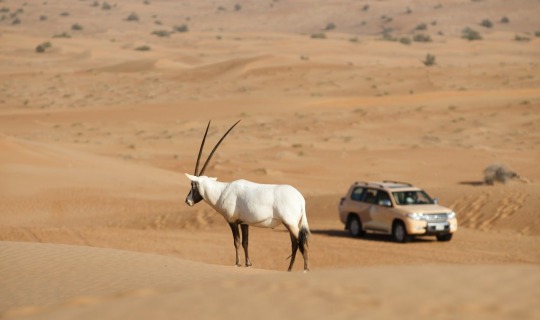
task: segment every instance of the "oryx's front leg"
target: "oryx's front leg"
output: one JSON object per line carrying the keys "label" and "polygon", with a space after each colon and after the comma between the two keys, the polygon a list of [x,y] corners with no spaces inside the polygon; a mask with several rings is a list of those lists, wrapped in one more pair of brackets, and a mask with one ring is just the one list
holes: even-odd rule
{"label": "oryx's front leg", "polygon": [[240,239],[240,234],[237,223],[229,223],[230,226],[232,231],[236,253],[236,261],[235,266],[239,267],[240,265],[239,255]]}
{"label": "oryx's front leg", "polygon": [[244,250],[245,256],[245,266],[248,267],[252,266],[252,265],[249,258],[248,249],[249,228],[249,225],[243,224],[241,225],[242,239],[242,246]]}

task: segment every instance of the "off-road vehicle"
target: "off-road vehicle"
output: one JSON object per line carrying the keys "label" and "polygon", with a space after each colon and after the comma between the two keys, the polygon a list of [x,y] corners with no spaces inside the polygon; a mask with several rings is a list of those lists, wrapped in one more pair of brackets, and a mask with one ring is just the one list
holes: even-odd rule
{"label": "off-road vehicle", "polygon": [[440,241],[450,241],[457,228],[457,222],[456,215],[452,210],[437,204],[437,199],[433,200],[425,191],[408,183],[389,181],[381,182],[356,182],[351,185],[345,197],[341,198],[339,206],[339,215],[342,222],[351,235],[356,237],[362,236],[367,232],[379,232],[392,235],[393,239],[398,242],[408,242],[415,236],[435,236]]}

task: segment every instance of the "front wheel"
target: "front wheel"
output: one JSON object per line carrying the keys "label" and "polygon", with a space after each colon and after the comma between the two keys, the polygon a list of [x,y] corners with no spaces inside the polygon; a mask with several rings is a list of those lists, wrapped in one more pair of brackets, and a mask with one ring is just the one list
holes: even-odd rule
{"label": "front wheel", "polygon": [[446,242],[451,240],[453,236],[453,234],[451,233],[447,234],[445,234],[437,235],[436,237],[438,241],[441,241]]}
{"label": "front wheel", "polygon": [[392,231],[392,236],[394,240],[395,241],[399,243],[405,243],[410,241],[412,237],[409,235],[407,233],[405,226],[402,221],[397,221],[394,225]]}

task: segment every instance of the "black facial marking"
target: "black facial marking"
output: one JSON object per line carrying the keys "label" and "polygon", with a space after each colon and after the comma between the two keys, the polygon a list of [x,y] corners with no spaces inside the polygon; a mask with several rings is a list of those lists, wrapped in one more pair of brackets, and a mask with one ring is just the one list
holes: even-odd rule
{"label": "black facial marking", "polygon": [[194,203],[197,203],[203,200],[203,198],[200,194],[198,188],[198,186],[196,182],[191,182],[191,188],[190,192],[192,196]]}

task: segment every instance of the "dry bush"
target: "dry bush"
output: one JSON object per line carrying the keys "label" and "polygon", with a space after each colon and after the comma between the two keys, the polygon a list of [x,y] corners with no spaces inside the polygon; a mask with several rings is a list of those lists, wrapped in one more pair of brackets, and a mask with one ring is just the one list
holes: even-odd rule
{"label": "dry bush", "polygon": [[484,182],[489,185],[492,185],[497,182],[505,184],[511,179],[521,178],[517,173],[513,171],[503,164],[492,164],[484,169]]}

